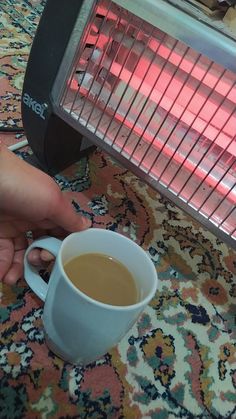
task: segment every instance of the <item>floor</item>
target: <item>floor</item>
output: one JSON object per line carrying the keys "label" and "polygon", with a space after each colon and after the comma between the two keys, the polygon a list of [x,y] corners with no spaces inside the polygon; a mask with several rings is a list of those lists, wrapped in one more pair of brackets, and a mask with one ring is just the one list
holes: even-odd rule
{"label": "floor", "polygon": [[[83,368],[64,363],[46,348],[41,319],[43,308],[42,303],[30,292],[23,278],[12,288],[0,283],[0,310],[1,328],[0,347],[0,418],[8,419],[29,418],[159,418],[236,418],[236,303],[236,253],[184,213],[99,149],[54,177],[62,189],[69,191],[78,212],[90,218],[93,226],[117,231],[131,238],[147,251],[156,267],[159,279],[158,291],[148,307],[120,344],[95,363]],[[1,127],[21,127],[20,99],[24,74],[32,41],[43,6],[41,1],[22,1],[6,0],[0,7],[0,75]],[[25,139],[23,132],[16,134],[0,132],[0,138],[9,146]],[[30,152],[29,147],[16,152],[20,158],[25,158]]]}

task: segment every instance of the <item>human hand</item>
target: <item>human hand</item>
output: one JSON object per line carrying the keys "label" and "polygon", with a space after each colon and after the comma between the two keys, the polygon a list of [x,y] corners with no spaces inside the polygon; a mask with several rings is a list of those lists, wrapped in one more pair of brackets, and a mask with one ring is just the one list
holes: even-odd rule
{"label": "human hand", "polygon": [[[48,175],[33,167],[19,158],[0,143],[0,279],[10,285],[14,284],[23,274],[23,263],[24,255],[29,243],[25,233],[31,231],[34,239],[44,235],[50,235],[58,237],[65,237],[68,233],[85,229],[89,227],[89,221],[76,214],[66,193],[62,193],[57,184]],[[53,256],[45,250],[34,249],[28,256],[30,263],[37,266],[41,266],[53,259]]]}

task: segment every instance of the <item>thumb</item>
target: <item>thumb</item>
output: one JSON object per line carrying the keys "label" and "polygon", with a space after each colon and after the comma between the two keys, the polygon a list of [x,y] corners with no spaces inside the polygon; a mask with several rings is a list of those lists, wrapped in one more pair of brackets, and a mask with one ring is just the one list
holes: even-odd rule
{"label": "thumb", "polygon": [[57,207],[51,219],[52,222],[68,232],[74,232],[83,230],[87,229],[92,226],[91,225],[91,221],[84,217],[76,213],[72,205],[70,200],[66,197],[66,194],[61,194],[61,198],[60,203]]}

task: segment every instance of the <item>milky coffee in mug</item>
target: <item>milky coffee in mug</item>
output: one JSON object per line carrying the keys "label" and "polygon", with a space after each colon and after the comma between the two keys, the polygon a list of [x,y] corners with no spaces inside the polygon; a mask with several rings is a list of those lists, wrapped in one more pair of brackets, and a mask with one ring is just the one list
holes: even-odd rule
{"label": "milky coffee in mug", "polygon": [[107,255],[99,253],[86,253],[69,260],[64,266],[65,273],[74,285],[81,291],[93,299],[101,302],[107,304],[122,306],[131,305],[138,302],[138,290],[134,278],[127,268],[120,262],[116,259]]}

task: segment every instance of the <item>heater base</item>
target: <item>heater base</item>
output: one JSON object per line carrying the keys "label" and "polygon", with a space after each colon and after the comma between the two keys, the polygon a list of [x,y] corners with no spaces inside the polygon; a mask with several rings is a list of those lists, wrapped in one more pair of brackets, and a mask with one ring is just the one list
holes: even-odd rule
{"label": "heater base", "polygon": [[26,157],[25,161],[36,168],[41,170],[48,174],[51,174],[49,169],[41,163],[39,159],[33,154],[32,154],[27,157]]}
{"label": "heater base", "polygon": [[[55,169],[51,169],[46,165],[45,165],[39,160],[35,154],[32,154],[27,157],[26,157],[25,161],[31,165],[32,166],[46,173],[51,176],[57,175],[56,174],[60,171]],[[96,146],[92,145],[87,148],[82,150],[81,151],[77,159],[78,160],[79,160],[84,157],[87,156],[93,152],[96,148]]]}

